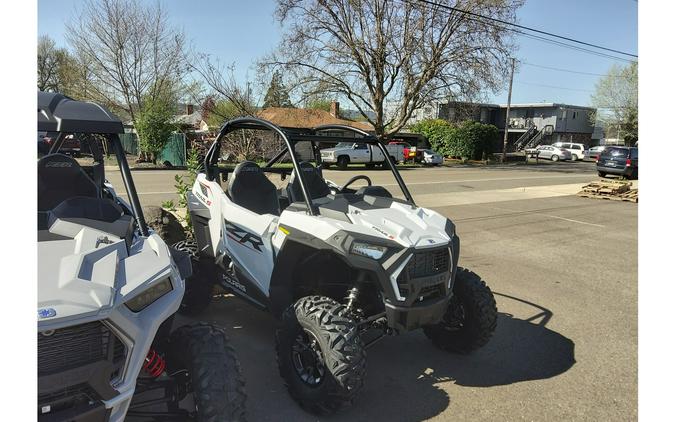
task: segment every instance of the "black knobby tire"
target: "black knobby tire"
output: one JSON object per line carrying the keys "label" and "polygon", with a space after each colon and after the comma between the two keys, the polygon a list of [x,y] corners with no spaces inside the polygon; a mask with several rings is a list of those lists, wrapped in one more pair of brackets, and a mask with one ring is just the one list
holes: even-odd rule
{"label": "black knobby tire", "polygon": [[[487,344],[497,325],[497,309],[494,297],[490,289],[482,279],[475,273],[463,268],[458,268],[453,289],[453,298],[443,319],[439,324],[424,327],[424,333],[438,347],[444,350],[464,354],[469,353]],[[461,305],[463,316],[463,323],[460,328],[450,321],[457,305]]]}
{"label": "black knobby tire", "polygon": [[191,257],[192,269],[192,276],[186,279],[185,288],[185,292],[178,312],[183,315],[194,316],[202,313],[212,301],[215,280],[217,275],[214,266],[204,260],[200,260],[197,243],[191,239],[178,242],[173,245],[174,248],[188,253]]}
{"label": "black knobby tire", "polygon": [[[305,409],[316,414],[330,414],[350,406],[364,383],[366,368],[366,354],[356,322],[347,315],[346,307],[329,298],[318,296],[308,296],[300,299],[283,313],[280,326],[276,333],[276,350],[279,369],[291,396]],[[317,342],[322,354],[324,372],[319,383],[315,385],[311,385],[302,379],[296,367],[293,349],[298,337],[311,335]]]}
{"label": "black knobby tire", "polygon": [[337,165],[340,170],[346,170],[350,161],[349,157],[345,156],[340,156],[337,161]]}
{"label": "black knobby tire", "polygon": [[196,421],[202,422],[239,421],[245,421],[246,397],[244,383],[237,357],[223,329],[213,325],[204,323],[197,323],[178,328],[170,337],[167,356],[167,367],[170,373],[187,370],[196,410]]}

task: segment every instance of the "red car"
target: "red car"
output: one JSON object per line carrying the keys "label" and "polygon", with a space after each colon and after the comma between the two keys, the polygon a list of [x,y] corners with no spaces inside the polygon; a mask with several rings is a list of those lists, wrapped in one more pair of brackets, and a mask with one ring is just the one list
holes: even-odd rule
{"label": "red car", "polygon": [[394,144],[403,145],[404,149],[403,148],[404,158],[404,162],[406,162],[410,160],[414,161],[417,154],[417,148],[412,146],[408,143],[403,141],[390,141],[389,144]]}

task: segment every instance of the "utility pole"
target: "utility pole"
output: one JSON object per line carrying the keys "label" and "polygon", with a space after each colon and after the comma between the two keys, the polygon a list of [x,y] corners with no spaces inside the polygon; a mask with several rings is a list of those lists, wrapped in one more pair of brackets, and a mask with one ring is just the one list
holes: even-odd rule
{"label": "utility pole", "polygon": [[502,158],[502,163],[506,162],[506,148],[508,140],[508,136],[509,118],[511,102],[513,80],[515,64],[515,58],[511,58],[511,73],[510,78],[508,95],[507,106],[505,121],[505,125],[503,145]]}

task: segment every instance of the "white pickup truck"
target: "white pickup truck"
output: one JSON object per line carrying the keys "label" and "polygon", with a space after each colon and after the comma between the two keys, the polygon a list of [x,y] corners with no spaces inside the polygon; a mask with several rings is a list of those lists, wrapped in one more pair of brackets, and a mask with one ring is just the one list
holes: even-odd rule
{"label": "white pickup truck", "polygon": [[[321,160],[328,165],[333,164],[337,164],[340,169],[346,169],[349,163],[364,163],[367,165],[373,165],[379,163],[384,163],[384,156],[378,145],[372,145],[356,142],[340,142],[334,148],[321,149]],[[385,147],[393,161],[397,163],[404,160],[404,145],[396,144],[385,145]]]}

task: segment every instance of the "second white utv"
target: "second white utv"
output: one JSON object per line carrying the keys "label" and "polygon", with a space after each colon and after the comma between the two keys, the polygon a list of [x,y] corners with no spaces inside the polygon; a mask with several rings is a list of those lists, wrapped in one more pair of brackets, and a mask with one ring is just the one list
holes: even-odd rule
{"label": "second white utv", "polygon": [[[442,349],[466,353],[485,345],[496,328],[497,312],[493,294],[478,275],[457,267],[459,256],[459,240],[452,222],[435,211],[417,206],[382,142],[365,132],[346,126],[334,125],[317,127],[309,134],[290,133],[266,121],[254,118],[239,118],[226,123],[206,155],[203,172],[198,175],[189,197],[188,205],[194,228],[200,277],[193,277],[185,283],[191,303],[184,303],[187,311],[197,312],[208,305],[214,282],[253,304],[270,311],[280,319],[276,340],[278,367],[291,395],[302,407],[314,413],[331,413],[351,404],[365,382],[366,348],[385,334],[398,334],[422,328],[427,337]],[[384,186],[374,186],[367,175],[356,175],[341,186],[323,178],[321,145],[354,142],[380,150],[404,198],[395,198]],[[262,166],[250,161],[242,161],[234,167],[220,166],[221,144],[233,131],[250,131],[246,139],[269,137],[282,141],[279,153]],[[302,142],[310,143],[314,163],[298,160],[295,146]],[[353,138],[329,136],[330,131],[354,131]],[[287,181],[279,190],[265,173]],[[351,187],[359,179],[368,185],[356,189]],[[281,161],[288,156],[293,167]],[[232,137],[231,142],[245,137]]]}

